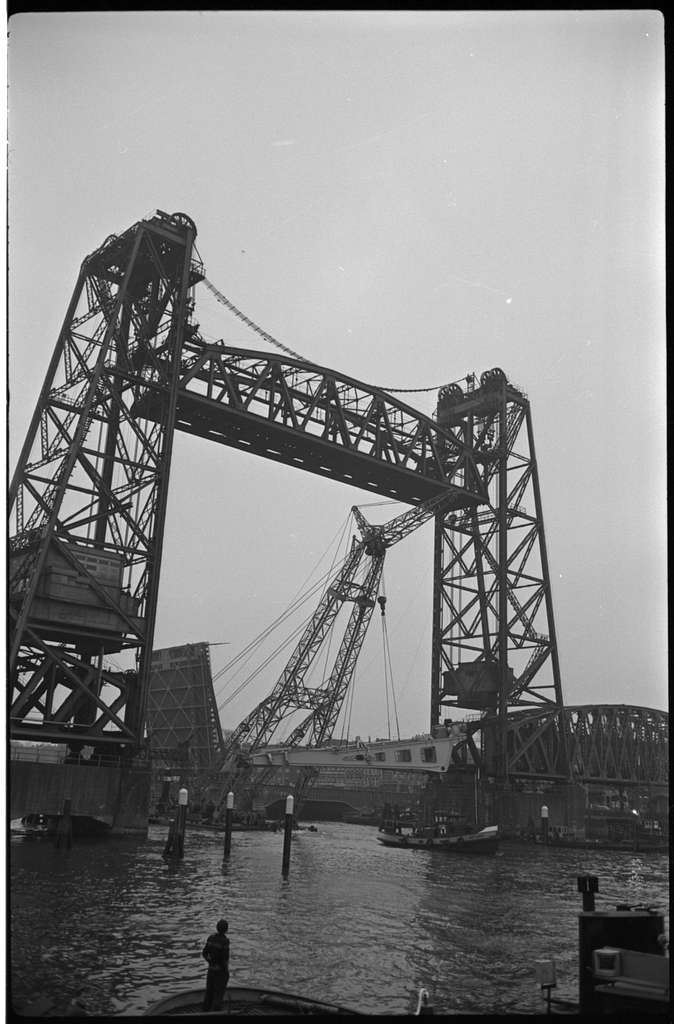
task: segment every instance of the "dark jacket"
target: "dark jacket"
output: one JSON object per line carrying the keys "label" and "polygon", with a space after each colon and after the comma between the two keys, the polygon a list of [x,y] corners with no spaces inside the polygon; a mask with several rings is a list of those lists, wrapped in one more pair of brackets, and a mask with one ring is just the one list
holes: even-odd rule
{"label": "dark jacket", "polygon": [[203,957],[207,960],[209,967],[219,970],[227,970],[229,957],[229,939],[226,934],[216,932],[208,937],[202,953]]}

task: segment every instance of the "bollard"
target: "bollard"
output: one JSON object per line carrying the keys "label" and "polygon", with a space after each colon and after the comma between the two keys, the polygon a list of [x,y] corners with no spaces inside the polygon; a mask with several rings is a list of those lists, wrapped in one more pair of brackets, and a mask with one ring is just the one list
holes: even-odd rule
{"label": "bollard", "polygon": [[228,858],[231,850],[231,837],[233,816],[234,798],[234,794],[230,790],[226,797],[225,824],[224,849],[224,858]]}
{"label": "bollard", "polygon": [[551,989],[556,987],[556,968],[554,960],[548,960],[540,959],[535,961],[536,973],[536,978],[544,995],[547,1006],[546,1013],[551,1015]]}
{"label": "bollard", "polygon": [[640,820],[638,812],[632,808],[632,813],[634,817],[633,822],[633,848],[635,852],[638,852],[640,848],[639,843],[639,826]]}
{"label": "bollard", "polygon": [[187,815],[188,797],[188,791],[184,788],[180,788],[178,796],[178,809],[176,819],[171,823],[166,845],[164,851],[164,856],[174,856],[182,859],[184,853],[184,839]]}
{"label": "bollard", "polygon": [[282,875],[284,878],[288,878],[289,871],[290,855],[292,836],[294,797],[289,794],[286,799],[285,812],[285,826],[283,846]]}
{"label": "bollard", "polygon": [[593,912],[595,909],[595,901],[594,894],[598,892],[598,876],[588,875],[577,876],[577,886],[578,892],[582,893],[583,903],[583,912]]}
{"label": "bollard", "polygon": [[173,818],[169,824],[169,830],[165,846],[163,853],[163,857],[171,856],[174,850],[175,840],[175,821]]}
{"label": "bollard", "polygon": [[546,846],[548,843],[548,838],[549,810],[547,806],[543,805],[541,808],[541,821],[543,842]]}
{"label": "bollard", "polygon": [[181,859],[184,854],[184,839],[186,827],[188,802],[188,790],[184,787],[179,790],[178,799],[178,811],[176,821],[176,837],[178,849],[178,855]]}
{"label": "bollard", "polygon": [[62,813],[58,820],[56,830],[55,845],[58,850],[63,847],[70,848],[72,844],[72,830],[71,807],[72,802],[70,798],[65,798]]}

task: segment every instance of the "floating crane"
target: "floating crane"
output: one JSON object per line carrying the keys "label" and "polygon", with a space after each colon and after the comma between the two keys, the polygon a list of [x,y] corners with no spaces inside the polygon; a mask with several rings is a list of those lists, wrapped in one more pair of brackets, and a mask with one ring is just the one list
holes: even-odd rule
{"label": "floating crane", "polygon": [[416,736],[410,739],[389,741],[381,740],[364,742],[360,741],[343,745],[293,748],[286,746],[264,748],[249,755],[249,763],[257,768],[276,767],[318,768],[323,767],[356,768],[376,768],[381,770],[410,772],[421,771],[433,774],[444,774],[451,767],[474,766],[474,761],[468,750],[465,723],[459,722],[438,729],[435,735]]}
{"label": "floating crane", "polygon": [[[349,687],[377,598],[386,551],[444,509],[452,500],[451,493],[442,493],[382,525],[370,525],[356,505],[351,509],[361,534],[360,540],[353,538],[349,553],[342,567],[326,590],[273,690],[235,729],[225,747],[221,770],[226,780],[221,797],[219,811],[223,808],[228,790],[245,790],[249,799],[279,763],[272,759],[252,760],[252,755],[270,745],[281,722],[300,708],[309,712],[293,730],[283,745],[285,749],[294,749],[305,740],[308,747],[314,749],[330,741]],[[310,688],[305,683],[308,672],[342,605],[352,601],[353,607],[329,678],[319,688]],[[268,767],[268,772],[254,771],[260,767]],[[364,578],[359,583],[356,577],[359,571]]]}

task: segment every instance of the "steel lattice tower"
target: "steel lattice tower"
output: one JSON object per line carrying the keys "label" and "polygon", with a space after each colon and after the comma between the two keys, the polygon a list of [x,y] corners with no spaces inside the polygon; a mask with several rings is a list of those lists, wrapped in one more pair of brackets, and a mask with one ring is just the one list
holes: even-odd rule
{"label": "steel lattice tower", "polygon": [[[84,260],[10,488],[9,599],[10,627],[11,735],[67,743],[77,752],[84,744],[120,744],[131,751],[141,743],[147,698],[181,354],[189,330],[190,288],[204,276],[193,250],[196,229],[189,216],[159,212],[112,237]],[[134,655],[134,668],[117,673],[103,667],[103,656],[126,651]],[[137,413],[140,405],[149,401],[154,412],[152,421]]]}
{"label": "steel lattice tower", "polygon": [[[563,702],[531,414],[527,397],[497,368],[483,373],[476,388],[474,376],[468,375],[466,392],[457,383],[440,390],[436,414],[439,427],[452,432],[468,446],[481,469],[481,477],[490,497],[484,505],[436,515],[434,569],[431,726],[439,725],[449,710],[457,708],[476,710],[481,713],[483,769],[502,782],[509,774],[507,735],[508,710],[524,706],[562,708]],[[559,756],[568,763],[565,749]]]}

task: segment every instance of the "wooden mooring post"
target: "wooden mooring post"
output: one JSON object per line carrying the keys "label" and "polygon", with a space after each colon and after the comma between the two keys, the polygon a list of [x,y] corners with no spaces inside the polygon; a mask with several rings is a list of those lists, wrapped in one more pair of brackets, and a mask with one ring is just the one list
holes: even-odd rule
{"label": "wooden mooring post", "polygon": [[224,859],[230,856],[234,801],[234,794],[230,790],[226,797],[225,824],[224,847]]}
{"label": "wooden mooring post", "polygon": [[178,796],[178,805],[177,814],[175,819],[170,826],[166,844],[163,855],[165,857],[175,857],[182,858],[184,855],[184,839],[186,826],[188,799],[188,791],[184,788],[180,788]]}
{"label": "wooden mooring post", "polygon": [[292,837],[294,798],[291,794],[286,797],[285,814],[285,826],[283,847],[282,870],[282,874],[283,878],[287,878],[289,873],[290,856]]}
{"label": "wooden mooring post", "polygon": [[72,825],[71,810],[72,802],[70,798],[65,798],[62,813],[58,820],[56,830],[55,843],[56,849],[65,848],[70,848],[72,845]]}

